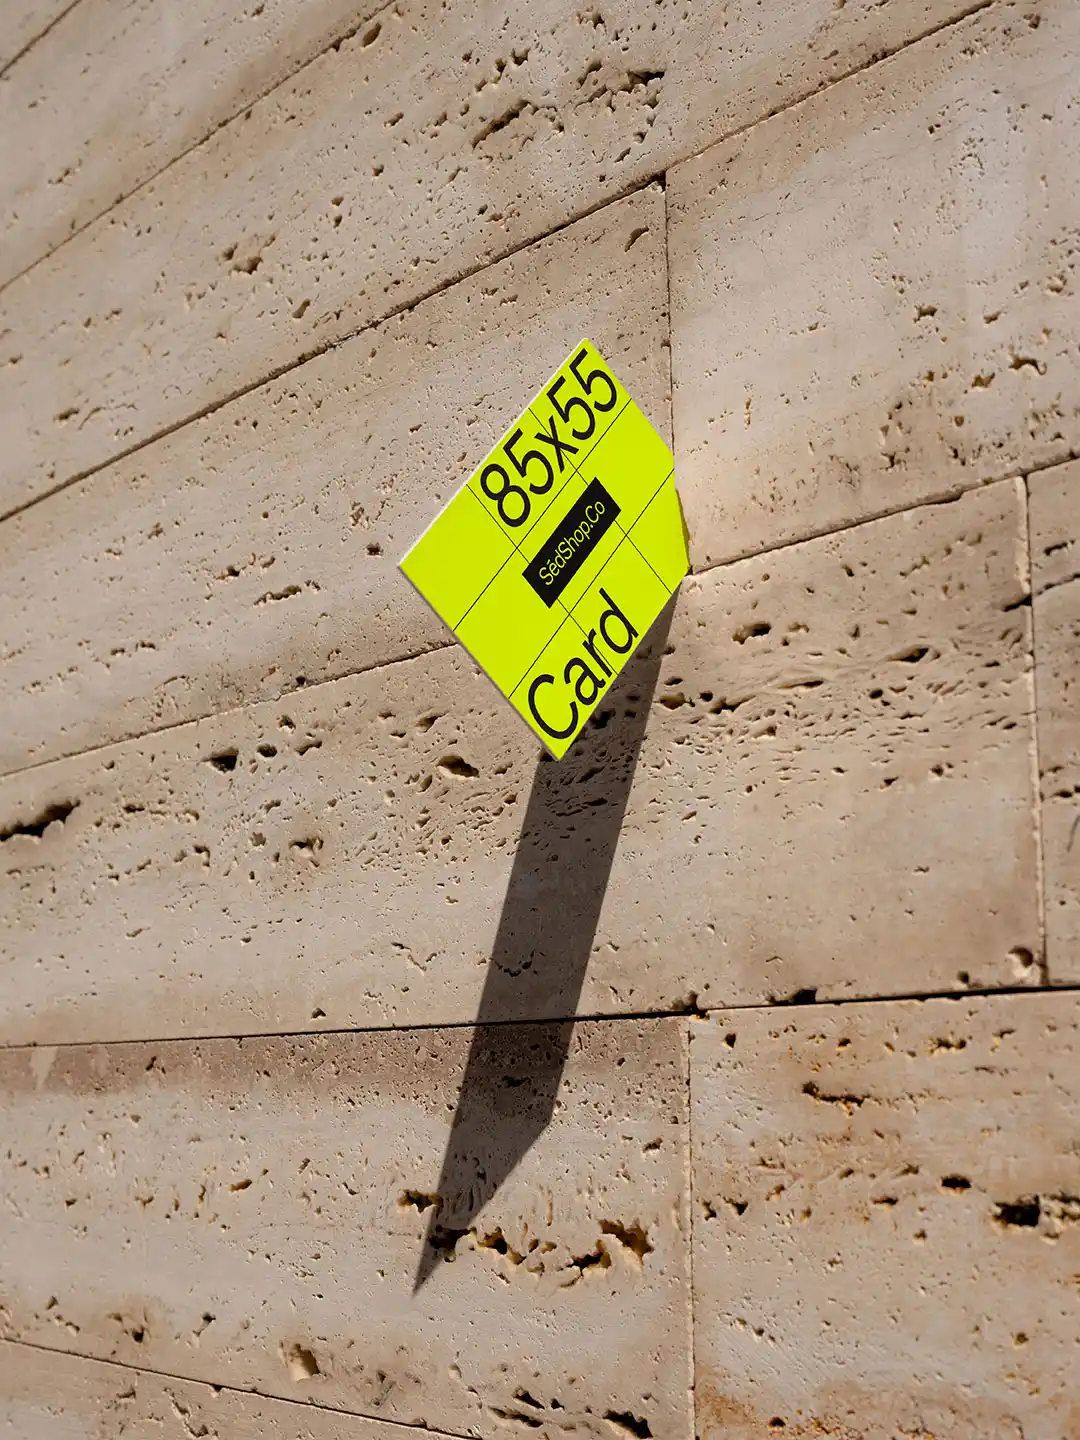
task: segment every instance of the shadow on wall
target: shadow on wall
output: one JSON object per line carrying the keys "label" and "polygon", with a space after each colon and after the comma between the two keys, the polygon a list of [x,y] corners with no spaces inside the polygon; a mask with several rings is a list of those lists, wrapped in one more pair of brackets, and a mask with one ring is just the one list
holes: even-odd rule
{"label": "shadow on wall", "polygon": [[524,1026],[496,1023],[522,1019],[520,993],[524,982],[545,1015],[575,1016],[675,607],[670,601],[568,755],[557,765],[545,755],[537,766],[487,974],[467,1064],[414,1283],[414,1295],[469,1229],[475,1218],[550,1122],[569,1049],[574,1020]]}

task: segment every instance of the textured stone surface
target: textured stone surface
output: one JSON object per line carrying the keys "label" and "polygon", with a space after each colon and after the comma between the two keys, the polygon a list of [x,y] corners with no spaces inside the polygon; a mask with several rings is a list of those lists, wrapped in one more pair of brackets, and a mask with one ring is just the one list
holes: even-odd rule
{"label": "textured stone surface", "polygon": [[1032,572],[1045,895],[1047,960],[1051,980],[1080,982],[1080,462],[1073,462],[1029,477]]}
{"label": "textured stone surface", "polygon": [[0,37],[0,70],[6,67],[79,0],[6,0],[3,15],[3,28]]}
{"label": "textured stone surface", "polygon": [[486,1020],[666,1009],[686,1003],[753,1003],[815,989],[821,999],[1033,982],[1039,978],[1031,751],[1030,630],[1021,488],[1010,481],[693,578],[684,585],[633,785],[626,797],[629,739],[652,680],[641,665],[566,761],[537,766],[535,741],[457,646],[0,781],[0,908],[12,923],[0,935],[0,1037],[13,1042],[473,1021],[492,953],[504,980]]}
{"label": "textured stone surface", "polygon": [[1031,645],[1021,488],[1008,480],[940,506],[930,506],[710,572],[688,583],[643,760],[646,767],[620,857],[636,874],[612,902],[607,930],[624,968],[639,956],[647,974],[677,963],[700,1003],[756,1002],[815,990],[821,1000],[1039,981],[1031,760]]}
{"label": "textured stone surface", "polygon": [[1080,1009],[1074,996],[1014,996],[952,1002],[944,1000],[718,1014],[691,1030],[697,1432],[703,1439],[756,1440],[767,1435],[872,1440],[921,1435],[946,1440],[1056,1440],[1080,1432],[1076,1355],[1080,1238],[1080,1096]]}
{"label": "textured stone surface", "polygon": [[1072,0],[1020,1],[991,7],[673,170],[669,183],[674,397],[677,463],[696,564],[715,562],[832,529],[1062,457],[1080,442],[1075,356],[1079,324],[1080,189],[1063,181],[1080,168],[1080,10]]}
{"label": "textured stone surface", "polygon": [[132,191],[343,35],[364,26],[379,8],[379,0],[318,0],[298,5],[287,0],[227,0],[186,0],[182,6],[163,6],[151,0],[80,0],[70,17],[35,46],[0,83],[0,123],[18,130],[20,144],[6,148],[0,179],[0,284],[8,281]]}
{"label": "textured stone surface", "polygon": [[322,346],[405,305],[659,173],[671,163],[962,12],[971,0],[909,0],[905,4],[791,0],[763,7],[754,0],[738,0],[723,11],[673,0],[614,0],[601,9],[560,0],[494,10],[489,4],[404,0],[380,13],[380,33],[367,44],[368,28],[314,61],[25,275],[0,295],[0,406],[8,422],[1,448],[0,513],[96,465]]}
{"label": "textured stone surface", "polygon": [[0,770],[8,770],[290,690],[300,675],[310,683],[422,651],[450,638],[439,620],[397,571],[397,561],[581,336],[592,337],[659,430],[670,438],[664,195],[654,186],[566,229],[223,408],[0,525],[0,564],[6,600],[0,670]]}
{"label": "textured stone surface", "polygon": [[119,1440],[152,1435],[157,1440],[313,1440],[400,1440],[401,1429],[380,1422],[262,1397],[215,1389],[202,1384],[0,1341],[0,1435],[6,1440]]}
{"label": "textured stone surface", "polygon": [[[619,1440],[631,1434],[690,1436],[685,1021],[669,1020],[555,1027],[499,1027],[491,1033],[486,1095],[473,1095],[477,1124],[462,1191],[521,1152],[518,1133],[568,1045],[566,1065],[551,1121],[472,1223],[441,1239],[442,1259],[418,1293],[412,1288],[471,1036],[469,1030],[5,1052],[0,1057],[5,1133],[2,1158],[6,1242],[0,1255],[6,1337],[391,1419],[484,1436],[502,1436],[509,1422],[552,1436],[567,1431]],[[449,1190],[441,1214],[451,1215],[462,1197]]]}

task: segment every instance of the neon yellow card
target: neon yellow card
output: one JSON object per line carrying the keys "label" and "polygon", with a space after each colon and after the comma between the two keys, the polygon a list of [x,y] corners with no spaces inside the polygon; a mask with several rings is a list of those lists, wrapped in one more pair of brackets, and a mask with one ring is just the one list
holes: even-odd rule
{"label": "neon yellow card", "polygon": [[675,486],[673,456],[590,341],[582,341],[404,557],[399,566],[556,758],[565,753],[689,569],[686,534]]}

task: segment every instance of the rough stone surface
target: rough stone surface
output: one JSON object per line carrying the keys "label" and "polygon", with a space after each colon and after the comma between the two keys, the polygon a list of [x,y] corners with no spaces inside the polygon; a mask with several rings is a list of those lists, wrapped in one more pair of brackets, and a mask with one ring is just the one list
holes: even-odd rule
{"label": "rough stone surface", "polygon": [[[216,1383],[499,1440],[510,1429],[626,1440],[627,1435],[691,1435],[685,1021],[672,1019],[489,1030],[483,1092],[472,1095],[469,1166],[441,1197],[440,1217],[450,1217],[481,1174],[509,1176],[470,1224],[437,1233],[440,1258],[425,1285],[413,1288],[472,1033],[468,1030],[7,1051],[0,1056],[5,1133],[1,1160],[6,1242],[0,1254],[4,1336]],[[555,1112],[528,1148],[519,1139],[545,1097]]]}
{"label": "rough stone surface", "polygon": [[122,1440],[150,1436],[157,1440],[401,1440],[401,1429],[386,1423],[247,1394],[215,1389],[203,1384],[0,1341],[0,1435],[6,1440]]}
{"label": "rough stone surface", "polygon": [[1062,180],[1080,170],[1080,10],[1072,0],[995,5],[675,169],[669,178],[674,406],[678,469],[696,564],[714,564],[1063,458],[1080,443],[1075,353],[1079,329],[1080,189]]}
{"label": "rough stone surface", "polygon": [[691,1029],[697,1433],[705,1440],[758,1440],[764,1436],[873,1440],[919,1435],[944,1440],[1055,1440],[1080,1433],[1080,1386],[1077,1382],[1077,1274],[1080,1270],[1080,1096],[1080,1009],[1076,997],[1042,995],[722,1013]]}
{"label": "rough stone surface", "polygon": [[1045,896],[1047,961],[1052,981],[1080,982],[1080,461],[1029,477],[1032,573]]}
{"label": "rough stone surface", "polygon": [[0,299],[0,405],[5,418],[0,514],[259,381],[311,351],[376,320],[643,182],[689,154],[965,11],[971,0],[835,4],[833,0],[736,0],[723,11],[673,0],[613,0],[602,9],[568,0],[546,0],[494,14],[488,3],[405,0],[380,12],[379,35],[366,28],[311,63],[6,289]]}
{"label": "rough stone surface", "polygon": [[285,0],[185,0],[184,5],[163,7],[152,0],[80,0],[64,23],[46,35],[0,83],[0,125],[19,135],[19,143],[6,148],[0,181],[0,285],[8,281],[131,192],[343,35],[363,27],[380,7],[379,0],[318,0],[298,5]]}
{"label": "rough stone surface", "polygon": [[0,770],[9,770],[294,689],[300,676],[310,683],[419,652],[450,639],[444,626],[399,573],[396,562],[583,334],[594,340],[659,430],[670,439],[664,198],[652,186],[483,272],[0,525],[0,563],[6,603],[0,658]]}
{"label": "rough stone surface", "polygon": [[3,29],[0,35],[0,71],[9,65],[68,10],[79,0],[5,0],[3,16]]}
{"label": "rough stone surface", "polygon": [[[0,215],[0,1312],[0,1440],[402,1440],[509,1440],[1076,1440],[1080,1435],[1080,538],[1080,413],[1076,396],[1080,11],[1071,0],[516,0],[205,1],[11,0],[0,43]],[[536,740],[397,574],[395,561],[580,335],[596,339],[659,429],[673,434],[697,567],[563,762],[538,761]]]}
{"label": "rough stone surface", "polygon": [[632,785],[634,750],[656,665],[639,661],[567,760],[537,766],[535,741],[457,646],[0,781],[0,907],[12,923],[0,936],[0,1037],[14,1042],[474,1021],[490,967],[486,1020],[548,1017],[757,1002],[815,989],[821,1000],[1034,982],[1040,980],[1032,764],[1030,609],[1021,486],[1012,481],[695,577],[683,587]]}

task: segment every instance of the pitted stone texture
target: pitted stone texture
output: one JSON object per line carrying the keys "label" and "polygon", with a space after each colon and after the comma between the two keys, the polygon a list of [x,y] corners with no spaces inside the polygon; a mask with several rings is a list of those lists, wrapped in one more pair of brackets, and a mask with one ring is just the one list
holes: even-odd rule
{"label": "pitted stone texture", "polygon": [[936,498],[1058,458],[1080,443],[1080,410],[1074,378],[1079,319],[1080,191],[1066,179],[1080,168],[1080,9],[1070,0],[993,6],[674,170],[669,187],[676,460],[696,565],[715,563]]}
{"label": "pitted stone texture", "polygon": [[106,743],[295,688],[422,651],[450,639],[445,627],[397,570],[397,561],[583,334],[593,339],[658,429],[670,440],[664,198],[653,186],[473,277],[1,525],[0,562],[6,600],[0,670],[0,771]]}
{"label": "pitted stone texture", "polygon": [[19,144],[6,146],[0,179],[0,284],[6,283],[131,192],[345,34],[363,28],[380,7],[379,0],[318,0],[298,6],[287,1],[193,0],[165,9],[149,0],[81,0],[65,23],[45,36],[0,83],[0,110],[5,130],[18,135]]}
{"label": "pitted stone texture", "polygon": [[1008,480],[943,504],[918,509],[713,571],[687,582],[644,755],[645,765],[621,856],[629,882],[609,909],[606,931],[625,969],[672,970],[676,953],[686,988],[707,1006],[790,998],[806,990],[828,999],[1039,982],[1034,796],[1032,792],[1031,635],[1022,486]]}
{"label": "pitted stone texture", "polygon": [[1075,1142],[1079,1122],[1080,1010],[1075,997],[1037,995],[719,1013],[691,1029],[697,1433],[705,1440],[764,1440],[765,1436],[874,1440],[916,1435],[951,1440],[1052,1440],[1080,1433],[1080,1389],[1076,1369],[1077,1274],[1080,1269],[1080,1160]]}
{"label": "pitted stone texture", "polygon": [[1047,962],[1050,980],[1080,982],[1080,461],[1028,477],[1029,492],[1039,751],[1041,778]]}
{"label": "pitted stone texture", "polygon": [[80,0],[6,0],[3,16],[3,29],[0,35],[0,69],[5,68],[40,37],[68,10]]}
{"label": "pitted stone texture", "polygon": [[2,1163],[6,1242],[1,1255],[5,1336],[230,1386],[478,1436],[503,1437],[507,1426],[624,1440],[628,1433],[686,1437],[691,1434],[685,1021],[665,1020],[495,1029],[489,1033],[491,1093],[472,1097],[474,1112],[486,1109],[467,1173],[454,1182],[463,1192],[520,1155],[519,1132],[566,1050],[566,1064],[551,1120],[472,1223],[439,1242],[444,1257],[416,1294],[414,1280],[470,1043],[470,1029],[122,1047],[9,1050],[0,1055],[0,1084],[6,1121]]}
{"label": "pitted stone texture", "polygon": [[963,12],[971,0],[914,0],[901,6],[816,0],[686,6],[682,0],[614,0],[602,8],[561,0],[494,8],[478,1],[403,0],[380,12],[381,32],[368,45],[364,29],[307,66],[9,287],[0,298],[0,372],[4,377],[0,514],[259,381],[307,354],[409,304],[656,175],[672,163]]}
{"label": "pitted stone texture", "polygon": [[330,1440],[401,1440],[401,1428],[373,1420],[236,1392],[214,1390],[208,1385],[0,1341],[0,1436],[5,1440],[130,1440],[134,1436],[168,1440]]}
{"label": "pitted stone texture", "polygon": [[537,767],[535,741],[457,646],[147,738],[6,777],[0,788],[0,984],[0,1038],[15,1043],[473,1021],[493,952],[502,976],[486,1021],[602,1014],[766,1001],[814,989],[822,1000],[1035,982],[1040,980],[1032,766],[1031,647],[1022,487],[1010,481],[692,578],[684,586],[629,798],[621,787],[641,685],[610,701],[566,760]]}

